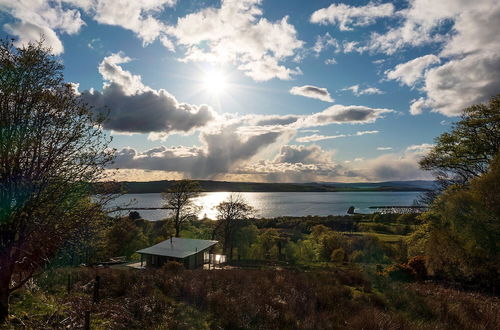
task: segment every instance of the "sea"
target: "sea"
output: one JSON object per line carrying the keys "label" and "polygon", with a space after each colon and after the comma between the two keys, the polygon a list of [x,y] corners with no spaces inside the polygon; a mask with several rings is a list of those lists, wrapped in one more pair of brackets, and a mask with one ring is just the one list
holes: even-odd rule
{"label": "sea", "polygon": [[[342,215],[346,214],[349,207],[354,206],[357,213],[372,213],[377,210],[369,208],[373,206],[411,206],[422,192],[240,192],[241,197],[255,209],[255,217],[264,218],[271,218],[283,216],[301,217],[310,215],[315,216]],[[138,208],[148,208],[161,207],[164,202],[159,193],[147,193],[145,194],[125,194],[115,199],[109,207],[113,209],[117,207]],[[215,220],[217,216],[216,206],[230,196],[231,192],[208,192],[195,199],[194,203],[200,206],[199,218],[207,217]],[[169,217],[170,210],[137,210],[142,218],[153,221],[164,219]],[[120,211],[120,215],[127,215],[129,211]]]}

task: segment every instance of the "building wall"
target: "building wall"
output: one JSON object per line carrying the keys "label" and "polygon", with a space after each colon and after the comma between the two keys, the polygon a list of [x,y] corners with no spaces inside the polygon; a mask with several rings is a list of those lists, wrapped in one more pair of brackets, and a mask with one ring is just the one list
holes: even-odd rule
{"label": "building wall", "polygon": [[183,264],[186,269],[194,269],[202,267],[204,263],[204,253],[209,249],[205,249],[183,259],[179,258],[166,257],[162,256],[150,255],[144,255],[146,263],[146,267],[159,268],[169,261],[175,261]]}

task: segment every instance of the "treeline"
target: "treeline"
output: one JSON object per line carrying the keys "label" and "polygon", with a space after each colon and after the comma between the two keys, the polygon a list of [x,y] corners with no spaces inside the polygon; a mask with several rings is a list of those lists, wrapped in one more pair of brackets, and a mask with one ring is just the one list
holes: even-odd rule
{"label": "treeline", "polygon": [[[391,182],[371,183],[270,183],[248,182],[234,182],[203,180],[198,180],[202,192],[331,192],[354,191],[428,191],[433,184],[428,181]],[[120,192],[137,194],[146,193],[161,193],[166,191],[171,188],[176,184],[176,180],[162,180],[160,181],[136,182],[120,182],[117,184],[113,184],[113,190],[116,194]],[[94,188],[96,193],[109,190],[109,183],[104,183],[95,183]]]}
{"label": "treeline", "polygon": [[[188,238],[207,239],[216,239],[220,241],[218,252],[227,255],[230,262],[245,260],[255,262],[260,260],[282,262],[292,265],[308,265],[318,262],[333,262],[374,263],[389,264],[393,262],[404,262],[406,258],[406,245],[398,235],[411,233],[419,221],[416,215],[385,215],[375,214],[369,215],[314,217],[283,217],[272,219],[239,219],[230,235],[225,235],[225,230],[218,230],[221,225],[220,220],[200,219],[191,219],[183,223],[179,236]],[[136,260],[140,257],[134,252],[167,239],[175,234],[174,221],[167,219],[154,222],[142,219],[137,212],[133,212],[128,216],[117,218],[109,218],[101,223],[100,227],[77,244],[65,247],[57,259],[56,266],[100,263],[111,257],[124,256],[131,260]],[[395,234],[396,241],[385,242],[376,236],[380,234]]]}

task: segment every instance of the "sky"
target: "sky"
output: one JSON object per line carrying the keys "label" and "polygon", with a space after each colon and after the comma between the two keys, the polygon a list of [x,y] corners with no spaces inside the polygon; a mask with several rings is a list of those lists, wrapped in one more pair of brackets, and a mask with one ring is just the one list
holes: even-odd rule
{"label": "sky", "polygon": [[428,152],[438,135],[450,129],[465,107],[487,100],[500,91],[500,2],[496,0],[325,1],[279,0],[58,0],[0,0],[0,37],[14,37],[17,47],[42,37],[65,65],[65,78],[96,113],[110,111],[104,127],[113,138],[111,146],[117,150],[113,174],[117,180],[141,181],[185,178],[269,182],[352,182],[430,179],[430,174],[419,170],[418,160]]}

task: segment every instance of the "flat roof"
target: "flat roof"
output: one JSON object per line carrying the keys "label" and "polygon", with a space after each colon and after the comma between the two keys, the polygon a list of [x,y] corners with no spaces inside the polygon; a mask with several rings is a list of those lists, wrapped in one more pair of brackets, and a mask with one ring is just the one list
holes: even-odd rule
{"label": "flat roof", "polygon": [[184,258],[199,252],[208,248],[218,243],[218,241],[212,240],[205,240],[195,239],[181,238],[173,237],[173,238],[163,241],[155,245],[136,251],[140,254],[144,254],[164,256],[178,258]]}

